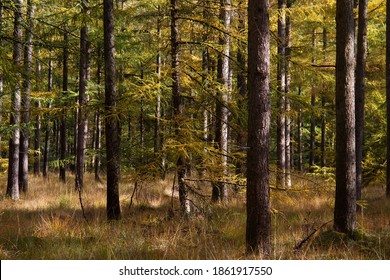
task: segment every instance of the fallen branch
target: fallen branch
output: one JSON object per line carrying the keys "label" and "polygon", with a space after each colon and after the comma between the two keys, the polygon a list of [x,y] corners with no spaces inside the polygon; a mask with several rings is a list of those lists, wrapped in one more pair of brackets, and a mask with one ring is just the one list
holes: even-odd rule
{"label": "fallen branch", "polygon": [[321,229],[328,224],[333,221],[333,219],[329,221],[328,221],[323,224],[318,228],[313,230],[310,234],[303,239],[297,244],[294,246],[294,250],[295,252],[299,251],[306,242],[310,240],[313,235]]}

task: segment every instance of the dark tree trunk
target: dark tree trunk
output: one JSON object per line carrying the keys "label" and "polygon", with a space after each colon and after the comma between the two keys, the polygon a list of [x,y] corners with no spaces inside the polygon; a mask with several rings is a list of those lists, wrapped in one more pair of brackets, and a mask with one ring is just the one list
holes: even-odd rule
{"label": "dark tree trunk", "polygon": [[107,170],[107,208],[106,208],[108,220],[116,220],[120,219],[121,215],[119,196],[120,164],[120,147],[121,141],[119,117],[117,112],[116,73],[115,63],[114,34],[114,21],[113,0],[104,0],[104,49],[105,71],[105,123]]}
{"label": "dark tree trunk", "polygon": [[285,14],[286,4],[286,0],[278,0],[278,53],[277,76],[278,107],[277,126],[277,180],[276,185],[281,188],[285,188],[286,182],[285,183],[286,161],[286,138],[285,134],[286,130],[285,109],[285,86],[286,78],[285,80],[286,70],[286,59],[285,55],[286,43],[286,21]]}
{"label": "dark tree trunk", "polygon": [[386,195],[389,199],[390,197],[390,1],[388,0],[386,2],[386,93],[387,115],[387,169],[386,190]]}
{"label": "dark tree trunk", "polygon": [[[0,69],[0,123],[2,123],[3,111],[3,71],[4,70]],[[3,2],[4,1],[0,0],[0,34],[4,33],[3,32],[3,13],[4,9],[3,6]],[[1,35],[0,38],[0,49],[3,45],[3,40]],[[2,136],[0,132],[0,142],[1,144],[2,139]],[[0,146],[0,158],[2,153],[1,146],[1,145]]]}
{"label": "dark tree trunk", "polygon": [[27,26],[25,34],[24,57],[24,69],[23,86],[21,106],[22,106],[21,125],[19,166],[19,190],[25,193],[28,191],[28,168],[29,162],[28,158],[29,138],[29,130],[28,128],[30,120],[30,105],[31,83],[31,75],[32,55],[33,49],[32,45],[33,29],[33,16],[34,12],[33,5],[31,0],[27,0]]}
{"label": "dark tree trunk", "polygon": [[[172,86],[173,108],[173,113],[175,122],[175,135],[178,141],[180,141],[181,135],[181,130],[184,107],[180,91],[180,81],[179,48],[179,41],[178,34],[179,30],[178,21],[178,13],[177,0],[170,0],[171,14],[171,53],[172,59],[171,63],[172,71]],[[181,212],[185,215],[190,213],[190,206],[188,198],[188,191],[184,181],[186,174],[186,169],[185,156],[180,152],[177,162],[177,170],[179,189],[179,199],[181,208]]]}
{"label": "dark tree trunk", "polygon": [[[47,178],[48,177],[49,165],[49,161],[50,141],[50,135],[51,137],[50,130],[50,116],[48,116],[48,119],[45,125],[45,138],[44,142],[43,163],[43,167],[42,169],[43,177]],[[53,75],[52,70],[53,70],[51,57],[50,56],[48,67],[48,79],[47,88],[48,92],[52,92],[53,80]],[[49,101],[48,107],[50,110],[51,106],[51,101]]]}
{"label": "dark tree trunk", "polygon": [[[218,69],[217,74],[221,89],[218,92],[218,99],[216,105],[216,125],[215,138],[216,148],[218,148],[221,155],[220,164],[224,178],[227,174],[227,164],[228,142],[228,106],[227,108],[229,91],[229,63],[230,39],[228,34],[230,27],[230,0],[220,0],[220,21],[224,26],[224,30],[226,33],[221,34],[220,37],[219,42],[222,47],[222,53],[219,54],[218,59]],[[218,201],[227,202],[227,185],[221,182],[213,184],[212,197],[212,201]]]}
{"label": "dark tree trunk", "polygon": [[[35,122],[34,141],[34,154],[33,171],[35,176],[39,176],[40,175],[41,151],[40,152],[41,147],[40,143],[41,133],[41,119],[39,113],[36,117]],[[35,102],[35,107],[40,110],[41,106],[41,105],[40,101],[36,101],[38,102]]]}
{"label": "dark tree trunk", "polygon": [[[291,176],[291,156],[292,152],[291,141],[291,120],[290,113],[291,108],[289,95],[290,91],[291,76],[289,68],[290,68],[290,62],[291,40],[291,18],[290,13],[286,14],[285,45],[285,184],[289,189],[292,185]],[[287,9],[290,9],[292,5],[292,0],[287,0]]]}
{"label": "dark tree trunk", "polygon": [[[311,110],[312,110],[310,122],[310,142],[309,161],[310,171],[313,171],[313,168],[315,164],[315,148],[316,150],[315,135],[316,137],[315,128],[316,120],[314,110],[315,110],[316,102],[316,97],[315,88],[313,85],[311,92]],[[314,66],[317,62],[316,51],[316,29],[313,29],[312,38],[312,50],[313,54],[312,59],[312,63]]]}
{"label": "dark tree trunk", "polygon": [[88,1],[84,1],[83,7],[83,15],[84,19],[83,25],[80,30],[80,54],[79,77],[79,95],[78,99],[79,107],[78,111],[77,128],[77,143],[76,150],[75,183],[75,189],[79,191],[83,190],[84,183],[85,153],[86,148],[87,126],[87,98],[86,93],[88,76],[88,66],[89,64],[88,59],[89,47],[87,34],[88,30],[86,22],[85,23],[88,11]]}
{"label": "dark tree trunk", "polygon": [[354,69],[355,64],[354,47],[354,39],[355,35],[354,26],[353,0],[337,0],[336,9],[336,190],[334,216],[334,228],[338,231],[352,234],[356,226],[356,183],[355,122]]}
{"label": "dark tree trunk", "polygon": [[[158,86],[158,89],[156,99],[155,115],[154,136],[154,152],[157,156],[160,153],[161,147],[160,122],[161,116],[161,93],[160,86]],[[160,84],[161,76],[161,23],[161,18],[160,14],[161,12],[160,7],[159,5],[158,10],[157,28],[158,44],[157,48],[158,46],[156,61],[156,67],[157,83]]]}
{"label": "dark tree trunk", "polygon": [[[326,164],[325,155],[326,157],[325,151],[326,153],[326,115],[325,111],[326,107],[326,95],[325,97],[326,91],[325,82],[323,82],[322,89],[322,108],[324,112],[322,116],[321,131],[321,167],[324,168]],[[326,53],[327,49],[327,30],[325,27],[323,30],[323,45],[324,61],[326,61],[327,57]]]}
{"label": "dark tree trunk", "polygon": [[271,252],[271,221],[269,193],[269,145],[270,133],[269,135],[271,109],[270,102],[270,46],[269,23],[269,4],[268,0],[249,0],[248,13],[248,121],[248,144],[249,148],[247,160],[247,200],[246,247],[247,253],[259,253],[267,257]]}
{"label": "dark tree trunk", "polygon": [[[300,104],[298,110],[297,130],[297,139],[298,165],[298,169],[301,173],[303,170],[303,157],[302,138],[302,107]],[[302,88],[300,84],[298,90],[298,95],[301,96],[302,94]]]}
{"label": "dark tree trunk", "polygon": [[[100,158],[101,141],[102,129],[102,125],[101,114],[100,109],[98,109],[95,115],[95,127],[96,127],[94,143],[95,154],[94,161],[94,171],[95,181],[101,182],[100,175],[100,163],[101,165]],[[97,55],[97,76],[98,94],[98,98],[100,101],[102,97],[100,88],[101,84],[101,48],[102,47],[98,46]]]}
{"label": "dark tree trunk", "polygon": [[365,93],[366,64],[367,52],[367,20],[368,0],[359,0],[358,11],[358,27],[357,44],[356,67],[355,87],[356,125],[356,199],[361,200],[362,181],[363,177],[362,172],[363,150],[364,138],[364,115]]}
{"label": "dark tree trunk", "polygon": [[[247,83],[246,74],[247,70],[246,64],[246,60],[245,56],[243,52],[245,46],[243,42],[238,42],[239,46],[237,52],[238,71],[237,76],[237,84],[239,95],[238,104],[239,108],[246,108],[246,102],[245,102],[247,94]],[[245,151],[247,144],[247,132],[245,128],[245,123],[243,119],[239,117],[239,126],[237,136],[237,141],[241,151]],[[240,35],[243,35],[246,30],[246,25],[245,14],[243,4],[244,1],[240,0],[238,7],[238,27]],[[244,174],[246,173],[246,166],[239,161],[238,160],[236,168],[239,173]]]}
{"label": "dark tree trunk", "polygon": [[9,157],[8,172],[7,195],[11,197],[14,200],[19,200],[19,160],[20,138],[20,127],[19,129],[20,121],[21,99],[21,87],[20,82],[22,79],[21,68],[22,70],[22,54],[23,50],[22,43],[22,10],[23,0],[15,0],[14,3],[16,8],[14,14],[14,31],[13,36],[14,40],[13,53],[13,60],[15,67],[16,65],[15,74],[16,78],[11,97],[11,103],[10,126],[14,128],[11,134],[9,145]]}
{"label": "dark tree trunk", "polygon": [[[60,160],[59,168],[60,172],[59,173],[59,177],[62,182],[66,182],[66,161],[65,163],[66,157],[67,134],[66,119],[66,109],[63,110],[61,117],[60,125],[59,148],[59,162]],[[63,95],[66,99],[68,88],[68,60],[69,56],[68,47],[68,34],[66,29],[64,32],[63,61],[62,92]],[[63,104],[64,108],[67,104]]]}

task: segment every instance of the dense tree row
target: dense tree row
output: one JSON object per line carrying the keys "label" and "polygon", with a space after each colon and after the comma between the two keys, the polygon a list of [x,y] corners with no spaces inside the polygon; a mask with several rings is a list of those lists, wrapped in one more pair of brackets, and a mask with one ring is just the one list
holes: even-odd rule
{"label": "dense tree row", "polygon": [[389,80],[389,62],[384,63],[384,47],[388,58],[389,47],[384,43],[384,4],[380,1],[329,0],[325,1],[285,0],[272,1],[206,0],[182,1],[178,0],[128,1],[96,0],[72,1],[1,0],[0,5],[0,72],[1,168],[8,171],[7,196],[19,200],[19,191],[27,193],[29,169],[37,176],[57,176],[64,182],[69,179],[68,171],[75,173],[75,189],[82,194],[84,172],[94,172],[98,182],[104,173],[107,179],[107,215],[109,219],[120,219],[119,190],[121,170],[139,177],[165,177],[167,172],[176,172],[181,212],[189,216],[192,210],[187,179],[210,181],[210,198],[213,202],[228,204],[230,195],[247,180],[247,250],[268,254],[270,250],[270,234],[271,220],[269,196],[270,184],[282,189],[293,188],[296,174],[304,172],[336,181],[335,229],[352,234],[356,226],[356,201],[362,200],[361,189],[371,181],[384,182],[386,158],[383,152],[386,147],[386,117],[384,89]]}

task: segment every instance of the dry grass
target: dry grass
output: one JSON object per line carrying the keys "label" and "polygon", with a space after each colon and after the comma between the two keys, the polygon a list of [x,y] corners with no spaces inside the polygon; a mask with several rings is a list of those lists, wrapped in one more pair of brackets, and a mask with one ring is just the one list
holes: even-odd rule
{"label": "dry grass", "polygon": [[[124,177],[121,187],[122,220],[114,222],[107,223],[105,212],[105,186],[96,182],[87,173],[83,197],[88,223],[83,219],[77,195],[73,190],[73,177],[66,184],[60,183],[54,174],[47,182],[39,177],[30,177],[30,191],[17,202],[2,198],[0,202],[0,259],[246,259],[245,251],[245,213],[244,192],[236,194],[229,206],[211,205],[206,201],[193,198],[199,208],[196,215],[188,219],[181,218],[177,211],[172,219],[168,216],[171,200],[172,177],[164,181],[155,180],[139,184],[130,210],[129,205],[134,186],[129,178]],[[365,190],[367,208],[359,214],[359,228],[353,240],[332,230],[332,222],[333,208],[333,188],[324,185],[320,178],[309,181],[303,178],[295,181],[293,190],[287,192],[279,191],[272,191],[273,259],[390,259],[390,202],[384,198],[384,190],[377,187],[371,187]],[[294,250],[294,246],[315,232],[298,250]],[[209,192],[210,186],[206,184],[199,184],[200,191]],[[0,184],[5,192],[6,177],[0,177]],[[174,198],[174,205],[177,210],[177,198]]]}

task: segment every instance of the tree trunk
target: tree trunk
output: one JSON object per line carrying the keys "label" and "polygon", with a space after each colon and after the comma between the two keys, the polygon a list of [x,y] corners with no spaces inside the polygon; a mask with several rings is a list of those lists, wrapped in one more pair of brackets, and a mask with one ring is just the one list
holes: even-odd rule
{"label": "tree trunk", "polygon": [[19,160],[20,138],[20,127],[21,93],[21,87],[20,82],[22,79],[21,68],[22,70],[22,54],[23,50],[22,45],[22,12],[23,0],[15,0],[14,3],[16,8],[14,14],[14,31],[13,36],[14,40],[13,51],[13,60],[15,67],[15,83],[13,87],[13,91],[11,97],[11,103],[10,126],[14,128],[11,134],[9,145],[9,158],[8,171],[7,194],[9,196],[14,200],[19,200]]}
{"label": "tree trunk", "polygon": [[387,165],[386,190],[386,197],[390,198],[390,142],[390,1],[388,0],[386,2],[386,93],[387,115]]}
{"label": "tree trunk", "polygon": [[30,120],[30,105],[31,83],[31,75],[32,55],[33,49],[32,45],[33,29],[33,19],[34,9],[31,0],[27,0],[27,21],[28,26],[25,33],[24,58],[24,70],[22,99],[21,101],[22,111],[20,143],[19,170],[19,188],[21,192],[27,193],[28,189],[28,168],[29,162],[28,158],[29,138],[29,130],[28,128]]}
{"label": "tree trunk", "polygon": [[[238,42],[239,46],[237,52],[238,71],[237,74],[237,84],[239,96],[238,103],[238,108],[247,108],[245,102],[247,95],[246,64],[246,59],[243,52],[245,45],[242,41]],[[247,132],[245,128],[245,123],[242,117],[238,119],[239,125],[237,136],[237,140],[239,147],[240,151],[245,151],[247,144]],[[240,35],[245,33],[246,29],[246,25],[245,14],[243,4],[244,1],[240,0],[238,7],[238,28]],[[237,164],[236,168],[238,172],[244,175],[246,172],[246,166],[239,160]]]}
{"label": "tree trunk", "polygon": [[[102,127],[101,112],[99,107],[95,115],[95,127],[96,127],[94,143],[95,154],[94,163],[94,173],[95,181],[99,182],[101,181],[100,176],[100,163],[101,165],[100,159],[101,139],[102,131]],[[101,84],[101,48],[99,44],[97,52],[97,79],[98,91],[97,96],[98,94],[98,98],[100,101],[102,97],[100,88]]]}
{"label": "tree trunk", "polygon": [[358,11],[358,25],[356,65],[355,90],[356,120],[356,199],[361,200],[362,181],[363,177],[362,172],[363,150],[364,138],[364,115],[365,93],[366,64],[367,52],[367,20],[368,0],[359,0]]}
{"label": "tree trunk", "polygon": [[285,99],[286,65],[286,55],[285,51],[286,47],[286,19],[285,14],[286,4],[286,0],[278,0],[278,53],[277,76],[278,107],[277,126],[277,180],[276,185],[281,188],[285,188],[286,182],[285,183],[286,161],[286,138],[285,134],[286,130],[285,107]]}
{"label": "tree trunk", "polygon": [[334,228],[338,231],[352,234],[356,226],[356,181],[355,126],[355,104],[354,87],[355,77],[354,68],[355,64],[354,47],[354,24],[353,1],[349,0],[337,0],[336,9],[336,190],[334,216]]}
{"label": "tree trunk", "polygon": [[115,63],[114,34],[114,21],[113,0],[104,0],[104,49],[105,71],[105,121],[107,172],[107,208],[106,208],[108,220],[116,220],[120,219],[121,213],[120,209],[119,192],[120,168],[120,145],[121,141],[119,117],[117,112],[116,73]]}
{"label": "tree trunk", "polygon": [[[326,107],[326,98],[325,94],[326,94],[325,90],[326,90],[325,86],[325,82],[323,82],[322,89],[322,108],[324,112],[322,116],[321,133],[321,167],[324,168],[326,164],[325,155],[326,157],[325,151],[326,153],[326,115],[325,111]],[[323,46],[324,60],[325,62],[327,58],[326,54],[327,48],[327,30],[325,27],[323,30]]]}
{"label": "tree trunk", "polygon": [[[290,13],[287,13],[286,15],[285,50],[285,183],[287,188],[290,188],[292,186],[291,175],[291,156],[292,152],[291,141],[291,120],[290,113],[291,108],[289,95],[290,91],[291,76],[289,68],[290,68],[290,63],[291,41],[291,18]],[[292,0],[287,0],[287,9],[291,9],[292,4]]]}
{"label": "tree trunk", "polygon": [[88,133],[87,128],[87,98],[86,94],[88,77],[88,64],[89,66],[88,58],[89,48],[88,39],[88,30],[87,26],[86,19],[88,12],[88,1],[85,1],[82,8],[83,10],[83,25],[80,30],[80,54],[79,77],[79,94],[78,101],[79,105],[77,123],[77,144],[76,148],[75,185],[75,189],[79,191],[83,191],[84,181],[85,158],[86,142],[86,138]]}
{"label": "tree trunk", "polygon": [[[2,123],[3,115],[3,71],[0,67],[0,123]],[[3,34],[3,10],[4,12],[3,4],[2,0],[0,0],[0,34]],[[2,136],[0,132],[0,158],[2,154],[2,144],[1,146]],[[3,40],[1,35],[0,37],[0,48],[4,47],[3,46]]]}
{"label": "tree trunk", "polygon": [[268,0],[249,0],[248,15],[248,124],[248,143],[249,149],[247,159],[247,200],[246,247],[247,253],[259,253],[264,256],[268,256],[271,252],[271,222],[269,188],[269,164],[270,116],[271,112],[270,99],[270,46],[269,23],[269,4]]}
{"label": "tree trunk", "polygon": [[[298,113],[297,128],[297,139],[298,165],[298,169],[301,173],[303,170],[303,158],[302,139],[302,107],[303,106],[299,105]],[[302,87],[300,84],[298,90],[298,95],[301,96],[302,94]]]}
{"label": "tree trunk", "polygon": [[[181,95],[180,88],[180,81],[179,48],[179,41],[178,34],[179,30],[178,21],[178,13],[177,0],[170,0],[171,12],[171,55],[172,59],[171,63],[172,71],[172,84],[173,106],[173,112],[175,123],[175,135],[178,141],[182,140],[181,139],[181,129],[183,118],[184,108]],[[188,198],[188,191],[184,181],[186,174],[186,170],[185,157],[181,152],[178,157],[177,164],[177,169],[179,189],[179,198],[181,209],[181,213],[185,215],[190,214],[190,204]]]}
{"label": "tree trunk", "polygon": [[[310,172],[312,172],[315,164],[315,148],[316,150],[315,139],[316,134],[315,131],[315,123],[316,123],[314,110],[315,110],[316,103],[316,99],[315,86],[312,86],[311,95],[311,110],[312,110],[310,122],[310,143],[309,160]],[[312,63],[314,66],[317,62],[316,51],[316,29],[314,28],[312,32],[312,50],[313,54],[312,59]]]}
{"label": "tree trunk", "polygon": [[[49,161],[50,141],[50,117],[49,115],[46,123],[45,126],[45,139],[44,143],[43,162],[43,167],[42,169],[43,177],[47,178],[48,177],[49,165]],[[52,58],[50,57],[48,65],[48,79],[47,88],[48,92],[52,92],[53,80],[53,73]],[[49,101],[48,106],[49,110],[51,107],[51,101]]]}
{"label": "tree trunk", "polygon": [[[215,142],[221,155],[220,164],[222,171],[222,176],[224,179],[227,175],[227,164],[228,142],[228,108],[229,82],[229,65],[230,39],[228,34],[230,27],[230,0],[221,0],[220,5],[220,20],[223,24],[225,33],[221,34],[220,37],[219,42],[222,47],[222,53],[219,54],[218,59],[218,81],[221,85],[221,89],[218,93],[218,97],[216,107],[216,125]],[[219,182],[214,184],[213,183],[212,197],[212,201],[217,202],[215,201],[227,202],[228,194],[226,184]]]}
{"label": "tree trunk", "polygon": [[[66,182],[66,161],[65,163],[66,155],[67,135],[66,118],[66,109],[63,109],[61,116],[60,128],[59,145],[59,156],[60,154],[59,160],[60,162],[59,167],[60,171],[59,173],[59,177],[62,182]],[[66,99],[68,88],[68,60],[69,56],[68,47],[68,33],[66,29],[64,32],[63,61],[63,70],[62,93]],[[67,104],[63,104],[64,108]]]}

